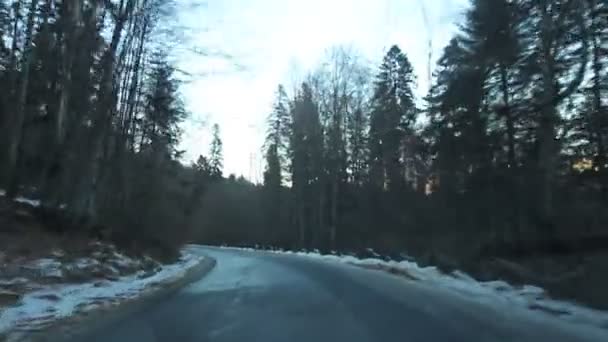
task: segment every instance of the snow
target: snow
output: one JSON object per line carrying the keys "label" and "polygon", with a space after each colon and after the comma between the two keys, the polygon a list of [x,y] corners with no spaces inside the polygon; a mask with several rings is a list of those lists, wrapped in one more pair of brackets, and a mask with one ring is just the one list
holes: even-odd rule
{"label": "snow", "polygon": [[[120,277],[115,281],[104,280],[92,283],[76,284],[47,285],[40,289],[24,295],[16,306],[0,310],[0,335],[14,329],[21,331],[35,329],[48,324],[55,320],[93,309],[99,306],[111,304],[121,300],[133,298],[152,290],[168,282],[181,277],[192,267],[197,265],[203,258],[187,251],[183,251],[180,260],[173,264],[162,266],[160,270],[147,278],[142,270],[132,275]],[[58,261],[50,259],[39,259],[35,264],[45,269],[53,269]],[[92,259],[83,258],[78,260],[73,264],[83,266],[93,264]]]}
{"label": "snow", "polygon": [[43,258],[41,259],[35,260],[25,265],[25,268],[37,271],[41,277],[63,277],[63,272],[61,268],[63,263],[55,259],[49,258]]}
{"label": "snow", "polygon": [[54,257],[60,258],[65,256],[65,252],[62,250],[58,249],[54,249],[51,251],[51,255]]}
{"label": "snow", "polygon": [[375,250],[371,248],[367,248],[366,250],[375,257],[380,257],[380,254],[379,254],[374,251]]}
{"label": "snow", "polygon": [[13,200],[16,202],[18,202],[23,204],[27,204],[34,207],[39,207],[41,203],[40,200],[36,200],[30,199],[23,197],[18,197]]}
{"label": "snow", "polygon": [[87,268],[98,265],[101,263],[97,260],[92,258],[79,258],[74,261],[73,266],[80,269]]}
{"label": "snow", "polygon": [[126,268],[140,265],[139,261],[132,258],[121,253],[115,251],[111,254],[113,254],[114,262],[117,266],[124,268]]}
{"label": "snow", "polygon": [[[27,204],[34,207],[39,207],[41,203],[40,200],[30,199],[31,198],[21,197],[22,196],[15,198],[14,201],[19,203],[26,204]],[[4,196],[6,195],[6,191],[2,189],[0,189],[0,196]]]}
{"label": "snow", "polygon": [[15,277],[17,278],[7,279],[0,279],[0,287],[4,286],[19,285],[28,283],[30,281],[26,278],[20,277]]}
{"label": "snow", "polygon": [[[410,260],[399,261],[370,258],[361,259],[348,255],[323,255],[317,252],[289,251],[275,250],[270,253],[276,253],[301,256],[329,262],[347,264],[382,270],[395,270],[408,275],[415,280],[405,277],[406,281],[412,281],[425,282],[445,291],[495,307],[499,310],[511,309],[515,306],[532,315],[552,315],[571,323],[588,325],[608,329],[608,312],[597,310],[574,303],[552,299],[548,295],[543,289],[533,285],[513,286],[501,280],[482,282],[476,280],[469,275],[461,271],[455,271],[449,274],[441,272],[438,268],[431,266],[423,267]],[[244,248],[239,250],[254,251],[249,248]],[[370,254],[374,250],[369,250]]]}

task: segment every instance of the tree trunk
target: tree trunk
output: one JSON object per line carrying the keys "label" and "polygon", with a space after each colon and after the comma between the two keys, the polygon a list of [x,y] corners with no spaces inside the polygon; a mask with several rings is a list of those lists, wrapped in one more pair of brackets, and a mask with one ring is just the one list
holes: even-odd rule
{"label": "tree trunk", "polygon": [[[320,184],[315,185],[319,188],[314,189],[319,196],[318,199],[318,209],[316,217],[318,223],[318,227],[312,226],[311,233],[314,237],[311,245],[317,245],[320,239],[319,235],[326,235],[325,224],[325,215],[326,203],[327,201],[325,188],[322,184],[325,182],[319,182]],[[322,236],[322,239],[325,240],[325,236]],[[314,220],[314,214],[313,217]]]}
{"label": "tree trunk", "polygon": [[[144,45],[147,33],[148,19],[144,16],[137,48],[131,54],[131,62],[128,68],[128,72],[125,77],[124,88],[127,93],[122,98],[125,103],[121,111],[121,127],[117,130],[118,137],[116,145],[115,163],[118,184],[119,184],[115,198],[119,201],[125,203],[130,196],[131,188],[128,178],[131,165],[128,161],[129,153],[134,151],[134,135],[135,124],[134,115],[138,93],[140,89],[139,81],[141,76],[140,68],[143,57]],[[130,75],[130,79],[127,83],[127,81]]]}
{"label": "tree trunk", "polygon": [[114,95],[113,88],[115,59],[125,23],[131,13],[136,0],[128,0],[125,6],[125,0],[121,0],[118,11],[110,45],[102,58],[102,76],[98,93],[97,108],[93,122],[90,139],[89,158],[86,162],[85,168],[82,175],[80,185],[77,191],[77,195],[72,199],[71,207],[74,213],[78,217],[88,217],[95,218],[96,214],[96,202],[99,195],[98,191],[99,179],[105,144],[105,139],[111,124],[111,115],[113,108],[114,101],[111,99]]}
{"label": "tree trunk", "polygon": [[[556,107],[563,100],[576,91],[584,77],[587,65],[589,44],[587,34],[586,21],[582,14],[582,9],[574,7],[576,19],[576,27],[580,30],[582,47],[581,48],[581,63],[572,81],[561,91],[556,87],[557,83],[554,49],[559,48],[555,46],[556,39],[555,35],[560,32],[557,23],[562,23],[566,20],[561,17],[566,15],[567,11],[560,12],[560,18],[554,21],[548,9],[548,0],[539,4],[541,13],[540,32],[540,50],[543,58],[540,62],[542,89],[542,100],[540,108],[540,120],[538,129],[539,155],[538,159],[539,185],[539,194],[538,203],[540,226],[541,233],[551,236],[554,232],[554,180],[560,152],[560,147],[556,135],[556,126],[559,119]],[[574,0],[567,5],[573,6],[582,5],[579,1]]]}
{"label": "tree trunk", "polygon": [[67,19],[66,26],[63,28],[64,32],[64,41],[61,47],[61,77],[59,83],[60,92],[59,97],[59,103],[54,122],[53,142],[50,157],[45,166],[41,187],[44,199],[48,206],[54,207],[60,205],[59,201],[60,197],[56,187],[53,186],[61,176],[60,172],[65,172],[62,163],[63,156],[65,152],[65,147],[64,143],[66,138],[68,109],[70,104],[72,85],[74,61],[82,31],[80,23],[82,22],[82,2],[77,0],[70,0],[63,3]]}
{"label": "tree trunk", "polygon": [[[554,105],[546,105],[541,110],[541,116],[538,129],[539,149],[538,165],[539,175],[539,211],[543,233],[553,234],[553,216],[554,210],[553,195],[554,173],[557,165],[557,161],[559,150],[556,139],[556,132],[555,123],[557,119],[557,114]],[[554,74],[550,61],[545,61],[546,65],[543,68],[543,97],[546,101],[551,99],[555,95],[554,84]]]}
{"label": "tree trunk", "polygon": [[13,127],[9,133],[9,141],[7,157],[7,178],[6,182],[7,196],[12,197],[17,193],[18,187],[18,183],[17,166],[19,158],[24,123],[26,113],[25,109],[31,64],[33,59],[33,51],[32,47],[34,24],[38,0],[32,0],[30,4],[26,29],[26,37],[24,45],[24,50],[22,58],[22,68],[18,91],[16,98],[16,103],[12,118],[8,124]]}
{"label": "tree trunk", "polygon": [[134,113],[136,105],[137,98],[137,94],[139,89],[139,84],[141,64],[143,57],[144,49],[144,45],[146,37],[148,25],[148,20],[144,19],[141,35],[139,38],[139,45],[136,52],[135,59],[132,72],[132,78],[130,83],[130,87],[127,99],[126,118],[128,124],[127,124],[123,133],[126,137],[129,127],[133,127],[131,124],[134,118]]}
{"label": "tree trunk", "polygon": [[61,49],[63,58],[61,64],[62,76],[60,98],[59,105],[55,122],[55,142],[56,146],[61,146],[65,133],[65,123],[71,92],[73,63],[78,42],[80,36],[82,16],[82,1],[78,0],[67,0],[64,5],[69,14],[68,26],[66,31],[67,35]]}
{"label": "tree trunk", "polygon": [[298,210],[297,208],[299,239],[299,247],[303,249],[304,248],[306,248],[306,229],[305,210],[301,203],[297,204]]}
{"label": "tree trunk", "polygon": [[[603,33],[600,28],[596,28],[597,31],[592,32],[591,37],[593,81],[592,89],[593,103],[593,111],[591,114],[591,125],[593,132],[590,133],[594,138],[596,146],[596,155],[593,161],[594,167],[597,171],[600,185],[600,196],[603,201],[608,200],[608,170],[606,166],[608,159],[605,143],[605,130],[607,129],[605,116],[608,115],[602,102],[602,71],[603,67],[602,62],[602,45],[601,36]],[[591,12],[591,23],[603,27],[598,23],[598,10],[595,10],[598,5],[596,0],[590,2]]]}
{"label": "tree trunk", "polygon": [[507,70],[505,66],[500,66],[502,98],[503,104],[503,115],[505,119],[507,130],[508,163],[508,168],[513,168],[516,166],[515,155],[515,133],[514,120],[513,115],[511,110],[510,101],[508,79]]}
{"label": "tree trunk", "polygon": [[329,246],[332,250],[336,250],[336,241],[338,221],[338,203],[339,185],[339,181],[335,178],[332,187],[331,211],[331,225],[329,231]]}
{"label": "tree trunk", "polygon": [[17,78],[18,74],[17,67],[17,57],[18,45],[19,21],[20,15],[19,11],[22,5],[22,1],[15,2],[15,14],[14,12],[15,20],[13,26],[12,35],[11,54],[10,52],[9,64],[10,80],[9,84],[14,88],[9,91],[9,98],[12,99],[15,94],[13,93],[17,88]]}
{"label": "tree trunk", "polygon": [[[592,113],[593,119],[593,127],[595,130],[594,134],[595,136],[597,152],[597,157],[594,165],[601,173],[605,167],[606,159],[606,152],[604,144],[604,124],[602,119],[602,115],[606,115],[602,103],[602,73],[601,52],[601,44],[598,38],[592,35],[592,43],[593,63],[592,67],[593,71],[593,108],[594,112]],[[592,20],[595,19],[595,11],[592,11]]]}

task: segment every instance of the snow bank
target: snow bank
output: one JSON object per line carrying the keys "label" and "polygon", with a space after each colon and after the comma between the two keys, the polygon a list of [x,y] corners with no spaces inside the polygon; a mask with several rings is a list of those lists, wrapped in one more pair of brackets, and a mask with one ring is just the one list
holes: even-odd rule
{"label": "snow bank", "polygon": [[[52,285],[44,286],[38,290],[25,294],[16,306],[0,309],[0,334],[5,333],[10,330],[31,331],[46,325],[55,320],[93,309],[97,307],[136,297],[161,285],[184,276],[188,269],[196,265],[201,261],[202,257],[183,251],[180,260],[174,264],[162,266],[159,272],[147,277],[145,271],[140,271],[132,275],[121,277],[114,281],[104,280],[90,283],[67,285]],[[85,265],[96,262],[91,259],[83,259],[77,260],[76,264]],[[55,264],[46,260],[41,263],[48,267]]]}
{"label": "snow bank", "polygon": [[[449,274],[441,272],[438,268],[431,266],[423,267],[412,261],[388,261],[377,258],[369,258],[361,259],[347,255],[323,255],[317,252],[273,250],[269,252],[302,256],[332,262],[354,265],[406,274],[417,281],[426,282],[435,286],[470,299],[476,300],[482,303],[495,306],[501,309],[507,307],[515,306],[535,314],[544,314],[556,316],[569,322],[579,324],[589,324],[594,326],[608,329],[608,312],[593,309],[574,303],[551,299],[543,289],[532,285],[513,286],[502,280],[483,282],[478,281],[462,271],[455,271]],[[250,247],[241,250],[253,251]]]}

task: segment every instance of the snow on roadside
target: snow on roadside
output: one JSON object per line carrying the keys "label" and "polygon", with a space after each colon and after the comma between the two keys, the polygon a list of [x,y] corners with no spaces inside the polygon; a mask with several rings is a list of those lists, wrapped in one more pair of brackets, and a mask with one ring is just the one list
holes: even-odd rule
{"label": "snow on roadside", "polygon": [[[14,199],[14,201],[19,203],[26,204],[27,204],[34,207],[39,207],[41,203],[40,200],[36,200],[20,196]],[[6,195],[6,191],[2,189],[0,189],[0,196],[4,196]]]}
{"label": "snow on roadside", "polygon": [[[199,264],[203,258],[185,247],[178,262],[168,265],[161,265],[151,257],[132,258],[117,251],[114,245],[106,244],[97,241],[91,243],[89,247],[93,249],[91,256],[70,259],[63,250],[57,249],[51,251],[49,256],[33,260],[13,259],[12,264],[2,262],[2,254],[0,250],[0,294],[4,294],[7,299],[0,308],[0,340],[7,334],[29,331],[39,329],[59,319],[85,312],[98,307],[137,297],[184,276],[189,269]],[[42,205],[39,200],[23,197],[16,197],[13,201],[35,207]],[[6,196],[6,191],[0,188],[0,197]]]}
{"label": "snow on roadside", "polygon": [[[501,308],[514,305],[531,313],[548,314],[572,323],[592,325],[601,328],[608,329],[608,312],[597,310],[574,303],[551,299],[543,289],[533,285],[513,286],[501,280],[482,282],[476,280],[462,271],[455,271],[449,274],[442,272],[434,266],[421,267],[415,262],[406,260],[402,261],[388,261],[377,258],[369,258],[361,259],[347,255],[323,255],[317,252],[293,251],[274,250],[269,252],[276,253],[302,256],[332,262],[342,263],[405,274],[418,281],[427,282],[461,296]],[[240,248],[240,250],[255,251],[250,248]]]}
{"label": "snow on roadside", "polygon": [[63,276],[63,272],[62,268],[63,264],[59,261],[55,259],[51,258],[44,258],[40,259],[34,260],[21,267],[37,272],[40,276],[45,277],[54,277],[59,278]]}
{"label": "snow on roadside", "polygon": [[23,204],[27,204],[33,207],[39,207],[41,203],[40,200],[36,200],[30,199],[23,197],[17,197],[13,200],[16,202],[22,203]]}
{"label": "snow on roadside", "polygon": [[[56,320],[96,308],[100,306],[135,297],[152,290],[163,284],[182,277],[192,267],[198,264],[204,258],[183,250],[180,260],[173,264],[162,266],[158,272],[149,276],[143,271],[111,281],[106,280],[80,284],[59,284],[43,286],[39,289],[25,294],[15,306],[0,309],[0,335],[15,330],[22,331],[35,330]],[[93,262],[85,259],[78,261],[81,265]],[[50,264],[48,260],[42,263]]]}

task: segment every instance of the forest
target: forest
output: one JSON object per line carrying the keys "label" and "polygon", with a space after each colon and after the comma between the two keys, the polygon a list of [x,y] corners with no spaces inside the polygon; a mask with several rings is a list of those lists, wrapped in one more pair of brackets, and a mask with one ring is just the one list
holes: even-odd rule
{"label": "forest", "polygon": [[266,161],[263,186],[254,185],[242,180],[227,179],[211,188],[196,221],[202,223],[194,238],[204,243],[271,248],[319,250],[323,253],[348,253],[363,257],[383,255],[394,260],[411,260],[448,270],[461,269],[483,280],[506,279],[513,283],[539,285],[556,295],[604,308],[608,307],[606,270],[608,238],[608,57],[608,3],[600,1],[472,0],[457,33],[444,48],[431,77],[431,86],[424,98],[416,98],[417,79],[405,47],[391,46],[380,63],[370,63],[352,47],[335,47],[295,85],[277,85],[274,107],[269,109],[264,153]]}
{"label": "forest", "polygon": [[180,125],[187,116],[179,91],[180,81],[178,72],[166,52],[179,34],[170,30],[175,11],[175,2],[162,0],[131,0],[109,1],[52,0],[12,1],[1,0],[0,5],[0,149],[2,186],[8,197],[24,195],[40,199],[42,203],[41,216],[58,232],[78,231],[127,243],[138,241],[143,246],[176,246],[185,241],[185,216],[182,204],[191,195],[187,185],[180,180],[180,176],[195,177],[178,162],[181,152],[177,150],[180,134]]}
{"label": "forest", "polygon": [[266,162],[263,184],[254,184],[241,177],[224,177],[220,127],[215,124],[209,154],[188,165],[178,147],[182,123],[189,117],[180,94],[180,72],[166,53],[171,41],[166,25],[177,4],[162,0],[1,0],[0,9],[0,174],[7,196],[32,195],[42,199],[41,215],[60,224],[50,225],[60,232],[79,231],[123,243],[172,249],[186,242],[363,253],[369,248],[386,255],[407,255],[441,265],[477,265],[476,260],[503,258],[511,260],[546,255],[576,255],[579,261],[590,253],[601,252],[608,246],[608,5],[603,0],[472,0],[457,31],[433,68],[432,85],[424,98],[416,98],[417,75],[407,57],[407,46],[388,47],[381,62],[369,62],[352,47],[329,48],[325,58],[295,85],[277,85],[275,104],[269,111],[264,152]]}
{"label": "forest", "polygon": [[[260,228],[250,225],[217,230],[217,242],[270,245],[323,250],[360,250],[369,247],[387,252],[405,251],[416,256],[431,252],[469,258],[486,255],[523,256],[537,254],[592,252],[606,246],[608,215],[608,166],[606,146],[608,135],[608,4],[601,1],[478,1],[472,1],[458,32],[445,47],[432,76],[432,85],[424,99],[415,98],[416,76],[405,51],[396,45],[388,49],[380,65],[371,65],[352,48],[337,47],[329,50],[325,59],[290,91],[279,84],[267,125],[265,149],[266,165],[263,187],[243,186],[239,200],[258,203]],[[263,201],[251,199],[256,191]],[[259,238],[250,240],[255,231]]]}

